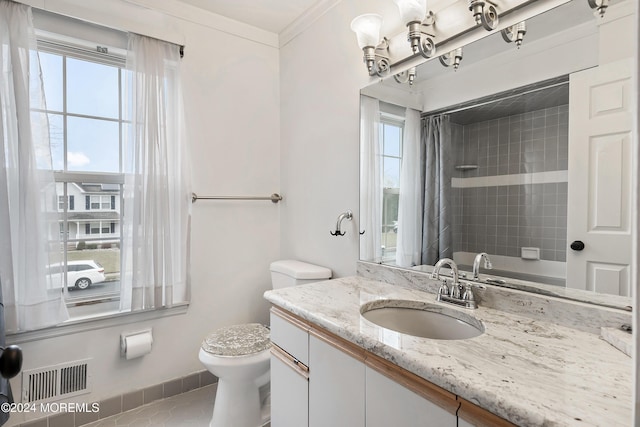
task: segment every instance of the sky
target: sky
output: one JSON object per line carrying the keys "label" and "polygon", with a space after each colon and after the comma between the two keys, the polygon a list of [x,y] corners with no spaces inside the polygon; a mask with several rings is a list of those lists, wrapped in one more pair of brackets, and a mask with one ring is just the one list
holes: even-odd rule
{"label": "sky", "polygon": [[[68,115],[67,126],[67,171],[104,172],[119,172],[119,125],[117,121],[119,114],[119,99],[118,68],[111,66],[67,58],[66,73],[67,97],[66,102]],[[62,113],[64,109],[63,82],[63,58],[55,54],[40,52],[40,60],[44,84],[45,97],[49,113],[50,133],[52,147],[53,165],[55,170],[64,170],[64,121]],[[80,117],[76,115],[93,117]]]}

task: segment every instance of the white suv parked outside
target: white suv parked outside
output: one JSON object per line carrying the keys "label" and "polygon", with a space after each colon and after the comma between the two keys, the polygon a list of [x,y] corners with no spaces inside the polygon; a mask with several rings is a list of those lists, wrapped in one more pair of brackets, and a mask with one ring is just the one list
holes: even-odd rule
{"label": "white suv parked outside", "polygon": [[[86,289],[92,284],[105,281],[104,267],[94,260],[77,260],[67,262],[67,286],[70,288],[74,287],[81,290]],[[53,264],[49,266],[49,273],[51,276],[52,283],[58,286],[62,284],[63,276],[62,264]]]}

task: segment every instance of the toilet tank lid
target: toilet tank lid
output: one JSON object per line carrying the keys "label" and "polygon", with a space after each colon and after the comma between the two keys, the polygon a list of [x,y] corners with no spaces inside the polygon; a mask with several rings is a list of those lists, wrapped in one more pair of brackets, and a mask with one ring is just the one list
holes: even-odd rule
{"label": "toilet tank lid", "polygon": [[270,268],[271,271],[281,273],[296,279],[326,279],[330,278],[332,274],[331,270],[325,267],[315,265],[295,260],[282,260],[271,263]]}

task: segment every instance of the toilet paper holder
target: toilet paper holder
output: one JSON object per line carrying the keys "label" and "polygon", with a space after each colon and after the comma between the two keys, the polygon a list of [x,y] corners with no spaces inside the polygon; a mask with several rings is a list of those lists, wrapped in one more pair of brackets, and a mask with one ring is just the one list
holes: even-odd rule
{"label": "toilet paper holder", "polygon": [[138,331],[122,333],[120,336],[120,349],[121,357],[127,359],[131,359],[143,356],[144,355],[150,353],[153,341],[152,329],[151,328]]}

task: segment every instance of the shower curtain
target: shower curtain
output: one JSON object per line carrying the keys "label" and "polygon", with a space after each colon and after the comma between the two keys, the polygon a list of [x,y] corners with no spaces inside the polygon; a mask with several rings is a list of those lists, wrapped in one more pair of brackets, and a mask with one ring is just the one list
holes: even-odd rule
{"label": "shower curtain", "polygon": [[422,257],[421,264],[434,265],[439,259],[452,256],[451,180],[453,166],[451,148],[451,129],[448,115],[440,115],[423,118],[422,123],[422,143],[425,151],[424,208],[424,217],[422,241]]}

